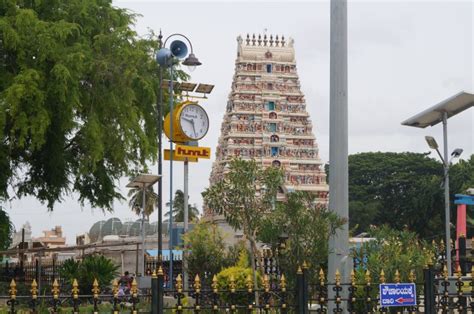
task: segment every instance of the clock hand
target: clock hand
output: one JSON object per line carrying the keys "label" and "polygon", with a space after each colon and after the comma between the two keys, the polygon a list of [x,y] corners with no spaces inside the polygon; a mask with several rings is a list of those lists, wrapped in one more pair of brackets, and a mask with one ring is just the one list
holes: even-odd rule
{"label": "clock hand", "polygon": [[196,134],[194,119],[192,119],[193,130],[196,138],[197,138],[197,132]]}

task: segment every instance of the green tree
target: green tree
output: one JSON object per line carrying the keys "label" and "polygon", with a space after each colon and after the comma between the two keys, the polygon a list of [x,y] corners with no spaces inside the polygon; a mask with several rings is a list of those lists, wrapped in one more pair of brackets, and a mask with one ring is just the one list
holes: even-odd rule
{"label": "green tree", "polygon": [[[155,159],[157,147],[157,117],[156,98],[158,87],[158,72],[154,56],[158,43],[152,35],[148,38],[139,38],[132,28],[136,16],[126,10],[114,7],[111,0],[27,1],[6,0],[0,2],[0,197],[8,197],[8,185],[11,184],[18,196],[33,195],[53,209],[55,203],[71,192],[77,192],[82,203],[86,201],[95,207],[111,210],[114,199],[122,199],[116,185],[119,178],[135,169],[143,168],[146,161]],[[177,77],[186,78],[182,71],[177,71]]]}
{"label": "green tree", "polygon": [[[185,247],[190,250],[187,257],[188,259],[188,272],[192,280],[196,274],[200,275],[202,281],[204,278],[204,274],[206,273],[211,276],[218,273],[225,265],[226,259],[226,250],[222,234],[216,226],[210,223],[201,221],[194,225],[194,228],[189,232],[183,236]],[[212,277],[207,278],[212,280]]]}
{"label": "green tree", "polygon": [[257,236],[261,223],[263,217],[271,211],[274,206],[278,189],[283,182],[283,173],[280,168],[274,167],[262,169],[258,163],[254,160],[247,161],[237,158],[230,161],[228,170],[225,174],[223,179],[210,187],[203,192],[204,201],[207,207],[217,214],[223,215],[231,227],[242,230],[245,237],[249,244],[252,267],[254,274],[254,283],[257,284],[257,277],[255,269],[255,257],[257,253]]}
{"label": "green tree", "polygon": [[[294,283],[297,268],[305,262],[309,263],[310,268],[314,276],[320,267],[326,268],[328,252],[328,241],[330,234],[334,233],[336,229],[341,227],[345,222],[334,213],[330,212],[325,205],[316,203],[316,196],[312,193],[300,191],[287,194],[286,200],[277,203],[276,210],[263,217],[262,224],[258,236],[259,240],[270,245],[273,249],[279,249],[276,255],[279,264],[282,271],[288,279],[290,283]],[[286,235],[286,240],[282,243],[282,235]]]}
{"label": "green tree", "polygon": [[[128,193],[128,197],[130,197],[129,205],[132,210],[139,216],[142,214],[143,190],[142,188],[131,188]],[[149,220],[149,216],[153,213],[158,201],[158,194],[154,192],[153,187],[152,185],[145,189],[145,215]]]}
{"label": "green tree", "polygon": [[[184,222],[184,192],[179,189],[177,189],[174,196],[173,201],[173,208],[172,213],[174,222]],[[188,204],[188,221],[197,221],[199,218],[199,211],[195,205]],[[167,201],[166,205],[169,209],[170,203]],[[169,211],[165,214],[168,218],[170,214]],[[189,195],[188,197],[188,201],[189,203]]]}
{"label": "green tree", "polygon": [[443,167],[440,162],[430,158],[426,154],[410,153],[393,153],[372,152],[356,154],[349,156],[349,206],[350,228],[358,233],[369,230],[371,225],[379,226],[385,224],[399,230],[409,229],[416,232],[422,237],[440,236],[442,234],[444,217],[444,207],[443,192],[439,185],[443,179]]}
{"label": "green tree", "polygon": [[12,238],[12,234],[14,231],[14,227],[9,218],[8,214],[4,211],[2,207],[0,205],[0,249],[4,250],[8,248],[11,242]]}
{"label": "green tree", "polygon": [[474,154],[465,159],[460,159],[456,164],[452,165],[449,171],[450,185],[450,189],[452,194],[461,194],[466,193],[468,188],[474,188]]}

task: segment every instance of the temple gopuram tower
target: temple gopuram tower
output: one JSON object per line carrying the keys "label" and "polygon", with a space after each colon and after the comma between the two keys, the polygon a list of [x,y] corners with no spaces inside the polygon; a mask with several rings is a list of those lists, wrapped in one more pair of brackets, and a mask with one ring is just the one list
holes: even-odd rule
{"label": "temple gopuram tower", "polygon": [[[216,151],[216,159],[213,164],[210,179],[211,185],[221,179],[226,170],[227,163],[234,157],[245,159],[254,159],[264,167],[279,166],[285,169],[285,184],[282,188],[280,197],[284,197],[284,193],[297,190],[310,191],[316,194],[318,202],[326,203],[329,189],[326,183],[326,175],[320,158],[311,120],[307,111],[304,95],[301,90],[296,67],[295,53],[292,39],[286,40],[284,36],[247,35],[245,39],[237,37],[238,47],[232,86],[221,128],[221,133]],[[212,216],[211,212],[207,211],[206,216]]]}

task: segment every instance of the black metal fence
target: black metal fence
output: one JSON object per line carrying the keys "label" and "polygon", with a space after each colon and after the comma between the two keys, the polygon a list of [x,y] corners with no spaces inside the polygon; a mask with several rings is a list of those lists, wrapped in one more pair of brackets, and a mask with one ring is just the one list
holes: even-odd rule
{"label": "black metal fence", "polygon": [[26,282],[31,283],[33,279],[37,282],[41,282],[50,286],[54,281],[55,279],[62,283],[62,279],[59,274],[59,270],[63,263],[64,262],[53,259],[39,261],[37,258],[34,262],[12,263],[6,263],[0,267],[0,282],[10,282],[13,278],[17,282]]}
{"label": "black metal fence", "polygon": [[[18,309],[28,309],[33,313],[38,313],[39,306],[47,306],[49,313],[59,313],[67,308],[74,313],[78,312],[82,307],[89,306],[92,312],[97,312],[101,306],[108,305],[110,313],[137,313],[140,306],[155,314],[169,312],[186,313],[220,313],[224,312],[237,313],[252,313],[256,310],[266,313],[433,313],[474,313],[474,268],[471,274],[463,276],[459,268],[455,275],[450,278],[445,268],[440,272],[430,265],[423,272],[422,278],[416,279],[412,272],[407,276],[409,283],[416,285],[416,303],[412,305],[392,307],[382,306],[379,294],[380,284],[386,283],[383,271],[378,277],[378,282],[373,281],[368,269],[363,278],[357,278],[353,272],[349,282],[343,282],[338,272],[329,280],[321,269],[317,278],[311,277],[308,268],[302,267],[297,270],[295,283],[290,286],[284,275],[278,276],[263,275],[256,286],[250,275],[244,280],[231,277],[224,280],[213,275],[209,285],[204,285],[200,277],[196,276],[192,281],[189,289],[185,290],[182,278],[179,273],[170,289],[165,287],[165,275],[161,267],[154,271],[151,280],[151,289],[139,290],[135,279],[128,295],[120,290],[118,282],[114,281],[111,292],[105,293],[109,287],[99,287],[96,280],[91,291],[79,291],[79,284],[75,281],[69,290],[62,289],[57,279],[53,281],[50,292],[43,295],[38,293],[38,286],[35,279],[29,284],[30,295],[18,295],[16,282],[12,280],[7,294],[0,297],[6,301],[8,314],[18,313]],[[403,285],[397,271],[392,283],[396,285]]]}

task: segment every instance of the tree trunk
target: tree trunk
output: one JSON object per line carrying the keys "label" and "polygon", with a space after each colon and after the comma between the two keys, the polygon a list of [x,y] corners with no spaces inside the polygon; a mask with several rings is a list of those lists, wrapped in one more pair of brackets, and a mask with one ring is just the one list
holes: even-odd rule
{"label": "tree trunk", "polygon": [[251,265],[252,269],[254,286],[255,296],[255,303],[258,308],[259,305],[259,301],[258,282],[255,259],[256,255],[256,245],[255,241],[252,236],[247,239],[249,240],[250,248]]}

